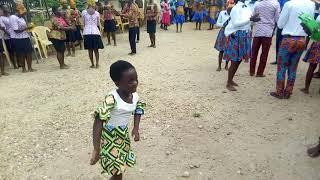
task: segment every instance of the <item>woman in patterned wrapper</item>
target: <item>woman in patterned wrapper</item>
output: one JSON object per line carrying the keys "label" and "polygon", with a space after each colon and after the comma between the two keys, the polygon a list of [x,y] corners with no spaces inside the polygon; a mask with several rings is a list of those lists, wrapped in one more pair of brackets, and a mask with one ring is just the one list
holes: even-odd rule
{"label": "woman in patterned wrapper", "polygon": [[70,25],[66,19],[63,15],[63,11],[61,7],[53,7],[52,10],[53,14],[54,14],[51,19],[52,26],[50,30],[49,37],[49,38],[53,45],[56,51],[57,55],[57,59],[59,63],[60,67],[60,69],[67,69],[70,67],[65,64],[64,58],[65,60],[65,52],[66,48],[65,45],[66,35],[66,31],[75,29],[75,27]]}
{"label": "woman in patterned wrapper", "polygon": [[136,91],[138,84],[138,78],[137,73],[133,65],[125,61],[120,60],[111,65],[110,70],[110,76],[117,87],[117,89],[106,95],[101,105],[96,110],[94,113],[95,118],[93,128],[93,147],[94,147],[90,164],[93,165],[99,161],[103,169],[102,173],[106,173],[112,176],[110,180],[122,180],[123,174],[126,171],[127,167],[132,167],[136,164],[136,159],[131,147],[128,129],[130,118],[134,113],[134,126],[131,134],[134,138],[134,141],[140,141],[139,126],[141,117],[144,113],[145,104],[139,101],[139,97]]}

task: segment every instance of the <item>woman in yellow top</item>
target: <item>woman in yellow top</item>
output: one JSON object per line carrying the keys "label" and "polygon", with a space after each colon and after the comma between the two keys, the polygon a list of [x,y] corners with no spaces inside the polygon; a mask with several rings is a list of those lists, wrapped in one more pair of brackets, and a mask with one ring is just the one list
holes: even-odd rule
{"label": "woman in yellow top", "polygon": [[49,34],[49,38],[51,42],[52,42],[57,53],[57,59],[60,65],[60,69],[68,69],[68,67],[64,62],[65,44],[66,37],[66,33],[65,31],[75,30],[76,29],[72,26],[70,26],[70,22],[69,22],[65,19],[63,15],[62,8],[54,7],[53,6],[52,11],[55,14],[53,15],[51,20],[52,24],[51,30]]}

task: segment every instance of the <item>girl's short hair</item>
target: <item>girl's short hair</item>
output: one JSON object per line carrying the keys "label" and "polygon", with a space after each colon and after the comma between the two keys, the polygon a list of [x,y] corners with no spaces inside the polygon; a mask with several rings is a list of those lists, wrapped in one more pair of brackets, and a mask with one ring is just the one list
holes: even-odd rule
{"label": "girl's short hair", "polygon": [[132,64],[128,62],[123,60],[120,60],[114,63],[110,66],[110,75],[111,79],[115,82],[119,82],[122,77],[123,72],[124,72],[130,69],[135,69],[135,68]]}

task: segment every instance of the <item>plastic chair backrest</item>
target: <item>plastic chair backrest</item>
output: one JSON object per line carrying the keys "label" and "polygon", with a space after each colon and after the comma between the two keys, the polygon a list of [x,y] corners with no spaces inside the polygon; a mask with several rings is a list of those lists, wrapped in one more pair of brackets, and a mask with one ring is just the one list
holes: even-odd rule
{"label": "plastic chair backrest", "polygon": [[47,33],[51,31],[50,30],[48,27],[40,26],[38,26],[34,28],[33,31],[34,33],[35,31],[40,41],[49,41]]}
{"label": "plastic chair backrest", "polygon": [[50,30],[52,27],[52,22],[47,20],[48,21],[44,21],[44,26],[49,28]]}

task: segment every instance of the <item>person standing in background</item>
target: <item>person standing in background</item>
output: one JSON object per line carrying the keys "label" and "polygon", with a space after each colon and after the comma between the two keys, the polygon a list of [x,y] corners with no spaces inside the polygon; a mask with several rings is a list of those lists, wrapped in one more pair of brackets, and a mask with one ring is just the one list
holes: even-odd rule
{"label": "person standing in background", "polygon": [[4,9],[0,8],[0,78],[2,75],[6,76],[10,75],[9,74],[5,72],[5,65],[3,53],[4,51],[3,43],[2,42],[4,38],[4,36],[7,32],[5,24],[3,23],[3,19],[1,17],[4,15],[3,10]]}
{"label": "person standing in background", "polygon": [[185,17],[184,13],[185,14],[184,10],[185,2],[184,0],[178,0],[176,4],[176,14],[174,20],[175,25],[176,23],[176,33],[178,33],[179,31],[179,26],[180,24],[180,34],[182,31],[182,27],[185,21]]}
{"label": "person standing in background", "polygon": [[13,44],[12,40],[10,36],[10,33],[12,29],[10,25],[9,16],[10,18],[10,10],[8,6],[6,5],[5,5],[0,6],[0,7],[3,11],[3,16],[0,17],[5,27],[6,31],[6,33],[4,35],[5,44],[7,49],[12,63],[14,67],[14,69],[18,69],[18,64],[16,60],[14,59],[16,58],[14,54]]}
{"label": "person standing in background", "polygon": [[[14,46],[13,48],[16,54],[18,62],[22,67],[22,71],[23,73],[36,71],[36,70],[32,68],[32,57],[33,49],[30,37],[28,31],[32,29],[32,26],[28,26],[25,19],[25,14],[26,16],[27,11],[22,2],[18,3],[16,8],[17,12],[15,15],[11,15],[9,19],[11,28],[12,28],[10,33]],[[27,64],[28,72],[25,66],[25,61]]]}
{"label": "person standing in background", "polygon": [[[284,6],[282,11],[278,22],[278,26],[282,31],[283,38],[279,49],[277,74],[276,91],[269,94],[275,98],[282,99],[289,99],[292,94],[295,81],[296,77],[296,73],[300,58],[306,46],[306,39],[307,35],[304,31],[301,25],[301,21],[299,17],[302,13],[308,14],[313,17],[315,10],[315,4],[310,0],[289,0]],[[288,73],[287,81],[285,85],[286,77],[286,73]]]}
{"label": "person standing in background", "polygon": [[[256,74],[256,77],[265,77],[264,72],[268,58],[270,47],[272,43],[272,39],[276,25],[277,20],[278,22],[280,11],[280,3],[276,0],[263,0],[256,2],[254,10],[254,14],[258,14],[261,19],[259,22],[255,23],[254,34],[252,49],[252,57],[250,63],[250,76],[254,76]],[[258,69],[257,74],[256,73],[256,63],[259,51],[262,45],[262,52],[260,56],[260,61]]]}
{"label": "person standing in background", "polygon": [[156,3],[154,3],[154,0],[149,0],[149,2],[146,9],[146,16],[145,14],[147,21],[147,32],[149,35],[149,36],[151,43],[150,47],[156,48],[156,37],[155,35],[156,31],[157,17],[159,12],[158,11],[158,7]]}
{"label": "person standing in background", "polygon": [[209,11],[208,15],[209,29],[207,30],[211,30],[215,28],[214,27],[216,23],[216,19],[217,15],[220,10],[219,7],[218,8],[216,1],[218,0],[210,0],[209,3]]}
{"label": "person standing in background", "polygon": [[169,0],[169,3],[171,11],[171,24],[173,24],[176,13],[176,6],[177,0]]}
{"label": "person standing in background", "polygon": [[[320,13],[320,0],[314,0],[316,8],[315,11],[315,19],[317,19]],[[316,79],[320,78],[320,65],[319,63],[318,70],[318,71],[314,73],[313,78],[318,78]]]}
{"label": "person standing in background", "polygon": [[136,43],[137,29],[139,26],[139,19],[138,21],[139,15],[139,10],[137,6],[135,4],[134,6],[133,0],[128,0],[128,2],[125,6],[123,10],[121,15],[129,20],[129,39],[131,51],[129,54],[130,55],[134,55],[137,53],[136,48]]}
{"label": "person standing in background", "polygon": [[184,11],[185,15],[185,22],[189,22],[187,21],[191,22],[192,20],[192,8],[193,4],[192,0],[186,0],[185,3]]}
{"label": "person standing in background", "polygon": [[[280,45],[283,37],[282,36],[282,28],[281,30],[278,26],[276,32],[276,61],[270,63],[270,64],[275,65],[277,64],[277,62],[279,51]],[[290,0],[278,0],[278,1],[280,4],[280,9],[282,10],[283,7],[286,2]]]}
{"label": "person standing in background", "polygon": [[235,0],[236,5],[232,9],[230,15],[230,20],[227,25],[225,29],[225,35],[227,38],[227,42],[226,49],[224,53],[224,59],[227,61],[231,61],[231,65],[228,71],[228,78],[226,88],[230,91],[237,91],[235,86],[239,85],[233,80],[236,72],[237,72],[239,66],[243,60],[245,61],[249,59],[251,55],[251,44],[252,40],[251,33],[251,23],[260,21],[259,14],[252,15],[250,8],[245,5],[244,0]]}
{"label": "person standing in background", "polygon": [[107,36],[108,44],[106,45],[111,45],[111,36],[114,42],[114,46],[118,45],[117,44],[116,39],[116,26],[115,15],[119,14],[118,13],[114,8],[113,4],[108,0],[105,1],[104,10],[104,32],[105,32]]}
{"label": "person standing in background", "polygon": [[201,30],[201,26],[205,16],[206,16],[206,12],[204,4],[204,1],[202,0],[196,0],[195,4],[194,5],[195,10],[193,11],[195,11],[193,16],[192,21],[196,22],[196,30]]}
{"label": "person standing in background", "polygon": [[161,22],[163,25],[164,30],[168,30],[168,26],[170,25],[170,12],[171,14],[170,6],[168,2],[168,0],[164,0],[164,1],[161,5],[163,9]]}

